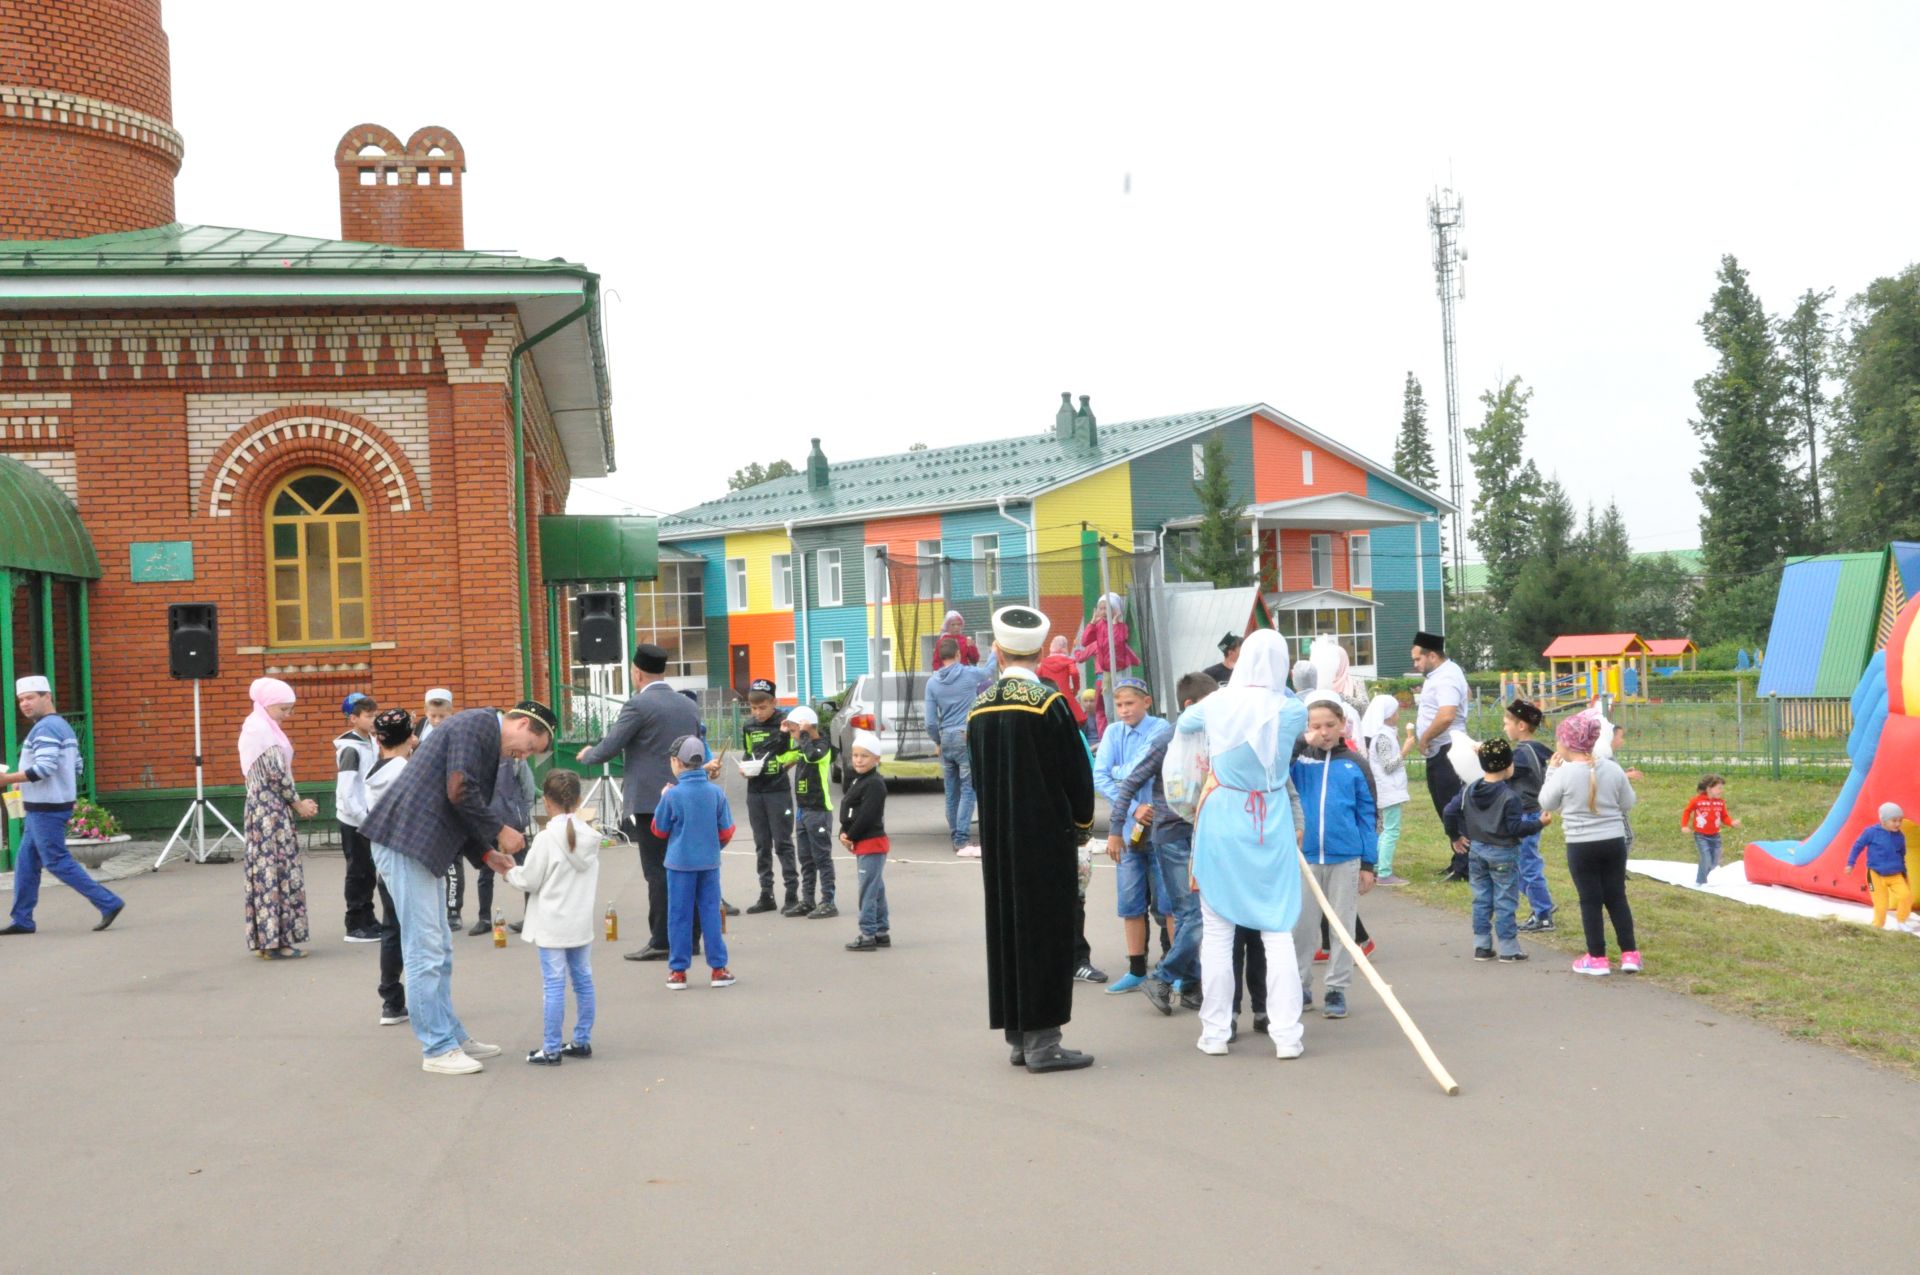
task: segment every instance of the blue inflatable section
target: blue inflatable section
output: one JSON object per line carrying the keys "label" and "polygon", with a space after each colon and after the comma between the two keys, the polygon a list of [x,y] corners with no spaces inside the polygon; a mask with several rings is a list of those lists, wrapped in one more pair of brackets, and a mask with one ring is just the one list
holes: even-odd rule
{"label": "blue inflatable section", "polygon": [[1884,650],[1873,654],[1851,698],[1853,724],[1847,746],[1852,769],[1841,791],[1821,825],[1804,841],[1765,841],[1752,843],[1759,849],[1782,862],[1796,866],[1807,864],[1826,851],[1840,832],[1857,799],[1875,760],[1878,744],[1889,713]]}

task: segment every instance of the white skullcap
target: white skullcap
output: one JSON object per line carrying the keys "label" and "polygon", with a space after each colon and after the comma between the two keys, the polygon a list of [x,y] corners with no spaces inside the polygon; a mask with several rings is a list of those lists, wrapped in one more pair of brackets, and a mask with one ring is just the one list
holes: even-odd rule
{"label": "white skullcap", "polygon": [[803,727],[818,727],[818,716],[811,708],[801,705],[787,711],[784,718],[784,722]]}
{"label": "white skullcap", "polygon": [[881,757],[881,744],[878,735],[868,730],[856,730],[851,737],[850,751],[865,751],[876,757]]}
{"label": "white skullcap", "polygon": [[424,698],[426,703],[451,703],[453,698],[451,691],[444,688],[434,688],[427,691]]}
{"label": "white skullcap", "polygon": [[1038,654],[1044,646],[1050,629],[1050,620],[1045,614],[1023,605],[1002,607],[993,615],[993,630],[996,643],[1004,654],[1013,657],[1021,657]]}
{"label": "white skullcap", "polygon": [[1882,803],[1879,809],[1879,818],[1883,821],[1904,819],[1904,811],[1899,804],[1892,802]]}
{"label": "white skullcap", "polygon": [[17,696],[32,693],[51,693],[51,684],[45,676],[37,675],[31,675],[17,679],[15,692]]}

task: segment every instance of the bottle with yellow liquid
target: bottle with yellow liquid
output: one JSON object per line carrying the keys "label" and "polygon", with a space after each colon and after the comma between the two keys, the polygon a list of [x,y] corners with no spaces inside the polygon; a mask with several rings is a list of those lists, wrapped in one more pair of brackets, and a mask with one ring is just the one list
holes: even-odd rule
{"label": "bottle with yellow liquid", "polygon": [[496,948],[504,948],[507,944],[507,931],[504,913],[503,909],[496,908],[493,917],[493,943]]}
{"label": "bottle with yellow liquid", "polygon": [[605,942],[618,942],[618,915],[614,906],[609,905],[605,914]]}

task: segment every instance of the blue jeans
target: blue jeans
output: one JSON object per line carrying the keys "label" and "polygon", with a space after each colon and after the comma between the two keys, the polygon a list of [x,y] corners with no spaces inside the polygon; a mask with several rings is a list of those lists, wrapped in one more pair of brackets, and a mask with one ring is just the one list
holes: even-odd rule
{"label": "blue jeans", "polygon": [[883,853],[856,855],[859,907],[859,929],[861,934],[867,936],[890,934],[890,919],[883,873],[888,855]]}
{"label": "blue jeans", "polygon": [[1170,983],[1180,979],[1191,985],[1200,978],[1199,957],[1202,927],[1199,894],[1190,888],[1191,842],[1188,837],[1154,846],[1160,877],[1162,909],[1173,919],[1175,927],[1172,945],[1153,972],[1154,977]]}
{"label": "blue jeans", "polygon": [[698,915],[707,962],[714,971],[727,967],[728,953],[722,930],[720,878],[719,868],[700,870],[668,870],[668,930],[670,971],[684,971],[690,966],[694,918]]}
{"label": "blue jeans", "polygon": [[1529,902],[1532,916],[1536,918],[1549,918],[1555,909],[1545,877],[1544,860],[1539,848],[1541,834],[1536,833],[1523,839],[1518,847],[1519,890]]}
{"label": "blue jeans", "polygon": [[591,943],[576,948],[538,948],[544,991],[544,1026],[543,1049],[549,1055],[561,1050],[567,983],[571,979],[577,1007],[573,1044],[589,1045],[595,1018],[595,993],[590,964]]}
{"label": "blue jeans", "polygon": [[435,1057],[459,1048],[469,1035],[453,1010],[451,992],[452,948],[443,877],[431,873],[421,862],[376,842],[371,849],[376,867],[392,898],[400,931],[410,1023],[426,1057]]}
{"label": "blue jeans", "polygon": [[104,914],[123,906],[122,900],[93,879],[84,867],[72,858],[66,847],[65,831],[71,807],[54,811],[27,811],[24,820],[24,834],[15,858],[12,923],[30,931],[35,928],[33,916],[38,899],[42,867],[78,892]]}
{"label": "blue jeans", "polygon": [[1147,914],[1149,902],[1148,882],[1150,873],[1157,873],[1157,861],[1154,847],[1144,842],[1139,849],[1125,847],[1116,868],[1117,916],[1123,918],[1143,917]]}
{"label": "blue jeans", "polygon": [[1698,867],[1696,884],[1705,884],[1710,872],[1719,866],[1723,847],[1721,834],[1708,835],[1695,833],[1693,837],[1698,859]]}
{"label": "blue jeans", "polygon": [[945,811],[953,846],[957,849],[968,845],[975,803],[975,793],[971,782],[970,763],[965,730],[949,730],[942,733],[940,747],[941,772],[945,791]]}
{"label": "blue jeans", "polygon": [[1468,858],[1472,901],[1473,930],[1477,947],[1494,946],[1489,937],[1497,937],[1497,951],[1503,955],[1517,954],[1520,950],[1517,938],[1516,910],[1519,892],[1519,846],[1499,847],[1475,841],[1470,843]]}

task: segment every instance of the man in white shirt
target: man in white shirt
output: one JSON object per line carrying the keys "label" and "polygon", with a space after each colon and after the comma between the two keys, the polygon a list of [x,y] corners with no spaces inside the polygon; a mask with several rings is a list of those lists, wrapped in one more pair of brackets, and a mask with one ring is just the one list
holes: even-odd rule
{"label": "man in white shirt", "polygon": [[[1416,747],[1426,761],[1426,784],[1437,815],[1442,812],[1463,784],[1447,757],[1450,733],[1465,728],[1469,691],[1464,671],[1445,655],[1444,636],[1419,631],[1415,636],[1412,649],[1412,663],[1425,680],[1417,700],[1417,716],[1413,729]],[[1442,880],[1467,881],[1466,855],[1455,853]]]}

